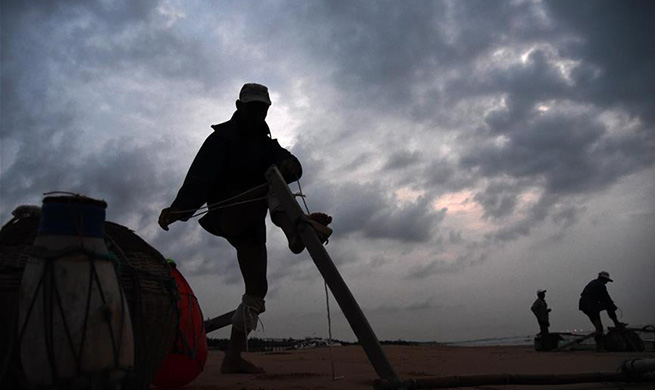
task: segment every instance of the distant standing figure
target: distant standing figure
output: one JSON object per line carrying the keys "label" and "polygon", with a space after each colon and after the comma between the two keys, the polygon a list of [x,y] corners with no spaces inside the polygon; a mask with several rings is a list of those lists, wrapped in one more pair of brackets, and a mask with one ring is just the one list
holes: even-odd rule
{"label": "distant standing figure", "polygon": [[540,335],[546,335],[550,332],[548,331],[549,325],[549,314],[550,310],[545,300],[545,295],[547,290],[543,289],[539,289],[537,292],[537,298],[531,307],[531,311],[533,312],[537,319],[540,329]]}
{"label": "distant standing figure", "polygon": [[608,315],[618,329],[624,325],[620,323],[616,316],[616,311],[617,307],[611,298],[606,288],[606,284],[613,281],[610,277],[609,273],[605,271],[601,271],[598,275],[598,277],[587,284],[581,294],[579,302],[579,309],[588,316],[595,328],[596,333],[594,337],[596,341],[597,349],[602,349],[603,327],[600,315],[601,311],[606,310]]}

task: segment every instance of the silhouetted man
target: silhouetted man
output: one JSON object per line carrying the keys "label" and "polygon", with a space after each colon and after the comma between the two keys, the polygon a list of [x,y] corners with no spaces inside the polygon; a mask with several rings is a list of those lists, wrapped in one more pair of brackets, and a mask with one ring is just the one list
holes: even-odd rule
{"label": "silhouetted man", "polygon": [[598,277],[587,284],[581,294],[579,302],[579,309],[588,316],[595,328],[596,335],[594,336],[598,350],[602,349],[603,331],[603,327],[600,315],[601,311],[606,310],[608,315],[618,329],[623,326],[616,317],[616,311],[617,307],[611,298],[606,288],[606,284],[613,281],[610,277],[609,273],[605,271],[601,271],[598,275]]}
{"label": "silhouetted man", "polygon": [[[223,237],[236,249],[238,262],[245,284],[245,293],[232,319],[232,331],[229,346],[221,367],[222,373],[262,373],[263,369],[254,365],[241,357],[248,333],[256,328],[259,314],[265,311],[265,298],[268,288],[266,272],[267,265],[265,217],[270,206],[272,221],[282,228],[289,241],[289,246],[293,253],[300,253],[305,246],[295,234],[295,228],[272,194],[266,199],[267,191],[265,173],[271,165],[276,164],[287,183],[298,180],[302,174],[302,167],[297,158],[271,138],[269,128],[265,121],[271,101],[266,87],[259,84],[245,84],[241,90],[236,105],[237,110],[229,121],[212,127],[214,131],[205,141],[195,158],[177,195],[171,206],[162,210],[158,222],[164,230],[168,230],[168,225],[178,220],[186,221],[204,204],[208,204],[209,212],[198,221],[204,229],[215,235]],[[332,231],[326,226],[332,219],[321,213],[321,225],[310,219],[307,220],[316,231],[324,242]]]}
{"label": "silhouetted man", "polygon": [[531,307],[531,311],[533,312],[537,319],[540,329],[540,334],[544,336],[548,334],[549,322],[549,314],[550,310],[545,300],[545,295],[547,290],[543,289],[539,289],[537,292],[537,298]]}

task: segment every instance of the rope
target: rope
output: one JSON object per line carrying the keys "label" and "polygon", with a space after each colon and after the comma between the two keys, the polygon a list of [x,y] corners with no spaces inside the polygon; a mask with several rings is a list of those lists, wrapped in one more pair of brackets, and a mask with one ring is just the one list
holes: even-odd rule
{"label": "rope", "polygon": [[[232,203],[221,206],[212,207],[205,210],[197,213],[188,218],[195,218],[208,213],[211,211],[232,207],[243,204],[252,203],[267,199],[266,195],[263,197],[255,198],[248,200],[237,202]],[[175,212],[171,211],[171,213],[178,213],[180,212]]]}
{"label": "rope", "polygon": [[253,317],[257,316],[257,322],[251,331],[257,330],[256,329],[257,324],[261,324],[262,333],[264,340],[266,337],[264,324],[259,315],[260,314],[257,309],[249,305],[243,305],[243,321],[245,332],[245,348],[246,352],[249,352],[249,333],[251,333],[247,331],[247,324],[249,325],[251,322]]}
{"label": "rope", "polygon": [[330,360],[332,376],[332,380],[340,379],[345,377],[343,376],[336,377],[335,370],[333,355],[332,346],[331,316],[330,311],[329,298],[327,282],[324,282],[326,301],[327,318],[328,326],[328,347],[330,355]]}
{"label": "rope", "polygon": [[299,190],[299,194],[295,195],[301,198],[305,207],[307,213],[309,216],[310,212],[309,209],[305,200],[306,196],[303,193],[299,177],[296,177],[296,181],[298,185]]}
{"label": "rope", "polygon": [[[230,198],[208,205],[199,207],[198,209],[178,210],[173,210],[168,213],[173,214],[181,214],[194,213],[188,219],[196,218],[215,210],[227,208],[245,204],[257,202],[268,199],[268,196],[264,196],[246,200],[228,203],[231,201],[242,197],[249,193],[263,188],[268,186],[268,184],[263,184],[251,188]],[[302,194],[302,189],[300,193],[293,193],[294,197],[301,197],[306,209],[308,209],[305,200],[306,195]]]}
{"label": "rope", "polygon": [[[176,214],[197,213],[188,218],[194,218],[207,213],[211,211],[223,208],[232,207],[240,204],[244,204],[263,200],[268,198],[266,196],[242,201],[238,202],[228,203],[234,200],[242,197],[246,195],[251,192],[264,188],[268,187],[268,183],[266,183],[253,187],[243,192],[224,200],[195,209],[170,211],[170,214]],[[199,212],[199,210],[203,210]]]}

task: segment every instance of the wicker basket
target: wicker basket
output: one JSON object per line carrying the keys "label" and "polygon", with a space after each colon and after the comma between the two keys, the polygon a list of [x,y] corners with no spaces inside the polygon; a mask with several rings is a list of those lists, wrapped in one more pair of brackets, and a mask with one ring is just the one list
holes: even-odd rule
{"label": "wicker basket", "polygon": [[[134,372],[123,385],[123,389],[146,389],[164,360],[170,347],[178,319],[177,306],[177,289],[168,264],[163,256],[134,233],[126,227],[110,222],[105,222],[105,240],[109,251],[119,258],[119,277],[130,309],[135,345],[135,363]],[[27,256],[25,249],[30,247],[36,236],[39,223],[38,216],[20,219],[14,219],[5,225],[0,232],[0,319],[0,388],[24,387],[24,382],[21,376],[17,348],[17,332],[18,293]]]}
{"label": "wicker basket", "polygon": [[28,257],[25,249],[30,247],[35,238],[39,222],[39,216],[29,218],[19,219],[15,218],[8,222],[0,231],[0,311],[3,315],[0,315],[0,388],[20,388],[25,386],[22,376],[17,351],[17,333],[19,289],[24,268]]}

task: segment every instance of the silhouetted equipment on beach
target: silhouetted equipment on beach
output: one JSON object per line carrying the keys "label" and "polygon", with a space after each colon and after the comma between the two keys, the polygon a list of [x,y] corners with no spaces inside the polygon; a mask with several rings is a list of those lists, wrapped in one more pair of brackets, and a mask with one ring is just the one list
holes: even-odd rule
{"label": "silhouetted equipment on beach", "polygon": [[[164,257],[157,251],[126,227],[107,221],[104,225],[104,242],[108,251],[108,255],[115,263],[121,287],[126,299],[133,333],[134,365],[123,382],[122,389],[146,389],[166,356],[174,332],[177,315],[175,308],[175,301],[177,294],[175,283],[170,273],[170,268]],[[40,219],[39,207],[29,207],[38,212],[22,213],[3,226],[0,232],[0,310],[3,314],[0,318],[0,388],[15,389],[26,388],[27,384],[19,358],[20,345],[19,341],[18,316],[19,287],[24,273],[27,260],[38,232]],[[93,351],[97,354],[103,351]]]}
{"label": "silhouetted equipment on beach", "polygon": [[637,352],[644,351],[645,346],[641,338],[634,330],[623,328],[609,328],[603,339],[603,345],[605,350],[612,352],[634,351]]}
{"label": "silhouetted equipment on beach", "polygon": [[595,336],[595,331],[591,333],[586,335],[577,337],[576,339],[562,345],[556,348],[554,351],[561,351],[574,345],[579,344],[586,340],[591,338]]}
{"label": "silhouetted equipment on beach", "polygon": [[[601,343],[603,350],[611,352],[624,352],[629,351],[640,352],[645,350],[645,345],[638,333],[639,332],[652,332],[646,328],[642,329],[621,327],[622,328],[610,327],[609,326],[607,334],[602,337]],[[596,332],[595,331],[583,336],[579,335],[576,339],[562,345],[553,350],[554,352],[566,350],[577,344],[579,344],[595,336]]]}
{"label": "silhouetted equipment on beach", "polygon": [[558,347],[559,342],[563,340],[562,336],[559,333],[553,332],[545,334],[537,334],[534,339],[534,347],[536,351],[552,351]]}

